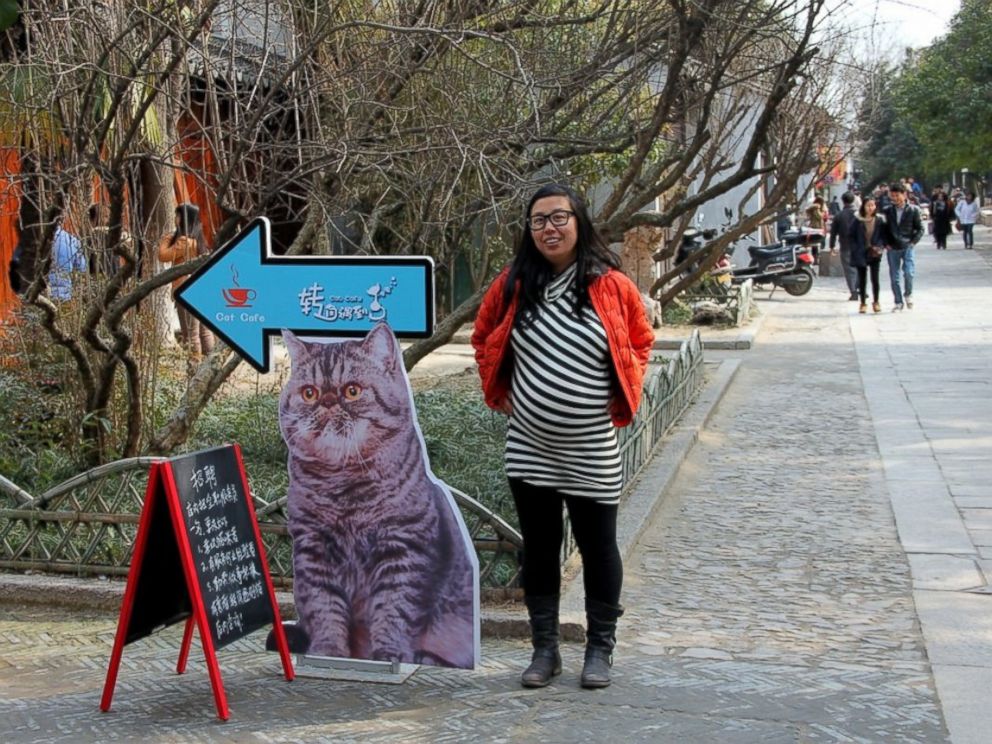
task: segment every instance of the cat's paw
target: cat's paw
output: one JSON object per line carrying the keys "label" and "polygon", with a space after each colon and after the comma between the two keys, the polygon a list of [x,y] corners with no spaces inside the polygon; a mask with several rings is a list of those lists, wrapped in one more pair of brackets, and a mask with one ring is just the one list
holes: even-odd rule
{"label": "cat's paw", "polygon": [[[304,629],[294,621],[287,621],[282,624],[283,630],[285,634],[289,651],[296,654],[306,654],[310,645],[310,640],[308,635]],[[267,651],[273,651],[278,650],[275,637],[275,630],[273,629],[268,634],[265,647]]]}
{"label": "cat's paw", "polygon": [[398,649],[389,649],[381,648],[372,650],[370,657],[372,661],[395,662],[393,661],[406,662],[411,661],[411,658],[406,658]]}

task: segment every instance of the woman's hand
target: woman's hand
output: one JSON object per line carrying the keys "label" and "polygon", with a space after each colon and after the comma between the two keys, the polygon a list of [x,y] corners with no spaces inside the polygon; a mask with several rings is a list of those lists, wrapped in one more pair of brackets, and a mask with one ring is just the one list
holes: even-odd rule
{"label": "woman's hand", "polygon": [[508,395],[498,406],[498,411],[508,416],[512,416],[512,403]]}

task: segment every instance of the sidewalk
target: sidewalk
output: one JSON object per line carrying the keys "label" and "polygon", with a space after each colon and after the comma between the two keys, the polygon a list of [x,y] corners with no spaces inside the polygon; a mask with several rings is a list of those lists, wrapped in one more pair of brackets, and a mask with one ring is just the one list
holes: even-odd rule
{"label": "sidewalk", "polygon": [[898,532],[912,569],[913,595],[947,724],[954,742],[988,742],[989,692],[992,688],[992,472],[992,319],[989,315],[989,294],[992,289],[992,229],[976,226],[976,251],[963,251],[959,236],[951,236],[948,252],[917,248],[919,282],[914,311],[890,315],[871,324],[856,316],[850,320]]}
{"label": "sidewalk", "polygon": [[[482,668],[470,673],[424,668],[400,686],[281,679],[277,657],[260,651],[261,639],[252,636],[220,651],[220,665],[232,710],[229,723],[216,721],[203,659],[194,649],[187,675],[173,673],[182,629],[178,626],[126,647],[112,711],[101,715],[97,709],[116,621],[111,613],[0,605],[0,741],[9,742],[80,741],[438,742],[453,741],[796,742],[981,742],[992,670],[992,538],[990,431],[988,291],[992,288],[992,230],[980,229],[977,251],[918,249],[917,307],[911,312],[859,316],[840,278],[819,279],[809,296],[759,299],[765,318],[754,349],[706,353],[736,371],[685,462],[655,463],[666,478],[643,477],[637,488],[644,497],[665,497],[633,520],[614,685],[603,691],[580,690],[581,645],[565,644],[565,674],[546,690],[523,690],[517,679],[530,654],[524,641],[484,638]],[[883,305],[891,308],[891,293],[883,289]]]}

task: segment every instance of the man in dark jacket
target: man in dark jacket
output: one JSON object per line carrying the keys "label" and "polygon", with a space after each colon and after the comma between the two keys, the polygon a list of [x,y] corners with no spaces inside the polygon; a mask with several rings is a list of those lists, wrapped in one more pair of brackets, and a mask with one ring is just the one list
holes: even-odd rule
{"label": "man in dark jacket", "polygon": [[[890,245],[887,254],[891,284],[895,304],[894,311],[901,311],[905,305],[908,309],[913,309],[913,281],[915,273],[914,248],[924,233],[919,208],[908,203],[905,187],[897,181],[890,186],[889,191],[892,202],[884,211],[890,235]],[[900,271],[905,281],[905,295],[903,292],[900,281]]]}
{"label": "man in dark jacket", "polygon": [[839,239],[840,253],[840,258],[846,282],[850,293],[849,300],[859,300],[857,276],[857,269],[851,266],[850,262],[853,225],[858,220],[854,207],[854,194],[846,191],[842,196],[843,208],[831,219],[829,246],[832,254],[836,252],[836,246]]}

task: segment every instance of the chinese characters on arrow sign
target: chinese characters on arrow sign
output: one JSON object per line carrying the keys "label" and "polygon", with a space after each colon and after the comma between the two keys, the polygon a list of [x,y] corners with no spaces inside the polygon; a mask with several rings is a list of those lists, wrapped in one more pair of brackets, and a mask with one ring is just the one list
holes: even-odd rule
{"label": "chinese characters on arrow sign", "polygon": [[189,532],[199,538],[194,543],[196,553],[195,557],[201,580],[213,595],[208,609],[215,622],[217,641],[232,633],[244,631],[244,620],[241,610],[265,594],[263,578],[256,565],[258,554],[253,542],[238,534],[238,525],[230,523],[224,512],[224,507],[237,501],[238,495],[235,486],[229,483],[219,488],[215,465],[209,465],[194,469],[188,481],[195,495],[185,503]]}
{"label": "chinese characters on arrow sign", "polygon": [[391,277],[388,287],[376,282],[365,292],[371,299],[366,306],[361,297],[356,295],[343,296],[331,295],[325,298],[324,287],[316,282],[305,288],[298,295],[300,309],[303,314],[325,322],[332,323],[337,321],[358,320],[366,319],[372,323],[387,320],[387,311],[380,301],[391,293],[397,286],[396,277]]}

